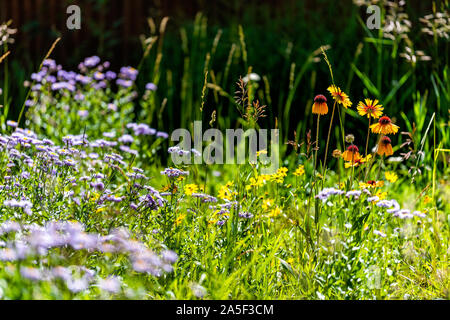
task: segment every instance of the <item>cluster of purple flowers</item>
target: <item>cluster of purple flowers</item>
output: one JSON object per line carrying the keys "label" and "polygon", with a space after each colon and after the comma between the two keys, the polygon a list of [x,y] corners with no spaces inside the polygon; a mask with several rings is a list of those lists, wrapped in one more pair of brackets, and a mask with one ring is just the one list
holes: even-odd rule
{"label": "cluster of purple flowers", "polygon": [[[174,251],[164,250],[158,254],[149,249],[142,243],[131,239],[127,231],[123,229],[117,229],[105,236],[98,234],[85,232],[83,225],[77,222],[59,221],[48,222],[44,227],[34,224],[22,224],[12,221],[6,221],[0,225],[0,236],[7,236],[9,240],[1,245],[0,252],[0,261],[24,261],[30,258],[45,256],[54,248],[63,247],[78,251],[83,249],[88,254],[95,252],[123,254],[128,255],[134,270],[138,272],[148,273],[158,277],[165,272],[172,272],[172,266],[178,258]],[[76,292],[87,289],[96,272],[86,269],[85,276],[77,279],[73,278],[68,268],[60,266],[47,270],[23,266],[21,273],[24,278],[37,281],[59,278],[65,280],[68,288],[72,291]],[[120,283],[116,277],[110,277],[105,279],[100,279],[98,285],[104,290],[116,294],[120,288]],[[75,283],[74,280],[83,282]],[[82,288],[76,291],[75,288]]]}
{"label": "cluster of purple flowers", "polygon": [[166,132],[158,131],[155,129],[150,127],[146,124],[142,123],[138,124],[139,123],[128,123],[126,127],[133,130],[135,136],[150,135],[154,135],[158,138],[160,138],[167,139],[169,135]]}
{"label": "cluster of purple flowers", "polygon": [[173,146],[175,147],[169,147],[168,149],[168,153],[172,154],[174,153],[180,156],[188,155],[191,154],[195,156],[195,157],[199,157],[203,155],[200,152],[193,148],[189,151],[188,150],[184,150],[177,146]]}
{"label": "cluster of purple flowers", "polygon": [[333,188],[325,188],[319,192],[315,197],[323,201],[324,203],[330,196],[335,195],[340,195],[346,193],[342,190],[341,190]]}
{"label": "cluster of purple flowers", "polygon": [[218,201],[219,200],[215,197],[204,193],[192,193],[192,197],[201,199],[201,202],[206,203],[217,203]]}
{"label": "cluster of purple flowers", "polygon": [[386,212],[388,213],[392,213],[394,217],[397,217],[401,219],[410,219],[414,217],[415,216],[421,218],[425,218],[426,216],[427,215],[419,211],[414,211],[412,212],[408,209],[401,209],[400,205],[399,204],[395,199],[390,199],[392,200],[381,200],[375,205],[381,208],[387,208]]}
{"label": "cluster of purple flowers", "polygon": [[[12,208],[7,212],[18,212],[13,208],[22,208],[23,212],[31,215],[33,210],[40,211],[42,203],[38,203],[34,209],[30,201],[22,196],[26,188],[39,188],[43,202],[53,198],[55,189],[51,188],[42,193],[43,184],[58,178],[62,186],[73,186],[72,190],[65,192],[62,200],[80,205],[84,202],[91,201],[92,193],[100,193],[95,202],[97,206],[125,206],[122,201],[127,198],[132,200],[126,202],[130,208],[137,210],[138,208],[156,210],[163,206],[165,201],[160,193],[149,185],[141,185],[144,180],[148,180],[142,169],[136,167],[128,168],[123,155],[110,150],[118,146],[118,141],[99,139],[90,142],[86,135],[68,135],[61,138],[65,146],[59,146],[47,139],[39,139],[35,133],[29,130],[18,128],[10,135],[0,135],[0,150],[4,151],[7,169],[4,178],[4,184],[0,184],[0,189],[7,193],[7,197],[3,201],[3,207]],[[132,194],[127,194],[125,189],[113,192],[107,188],[106,174],[92,169],[96,167],[105,169],[110,168],[123,172],[132,182]],[[170,177],[188,174],[188,172],[171,169],[166,172]],[[123,135],[118,139],[123,143],[132,143],[135,138],[131,135]],[[27,180],[34,181],[31,177],[39,177],[39,183],[26,186],[23,181]],[[124,144],[118,148],[123,151],[121,147],[129,147]],[[91,174],[85,174],[86,168]],[[93,153],[96,148],[101,149]]]}
{"label": "cluster of purple flowers", "polygon": [[362,191],[358,190],[352,190],[347,192],[346,193],[346,197],[349,198],[353,197],[355,199],[359,199],[359,198],[361,195]]}
{"label": "cluster of purple flowers", "polygon": [[185,176],[189,175],[189,171],[184,171],[179,169],[173,168],[167,168],[163,171],[161,171],[162,176],[163,175],[165,175],[169,178],[177,178],[181,176]]}
{"label": "cluster of purple flowers", "polygon": [[22,208],[25,213],[29,215],[33,214],[32,213],[31,209],[32,207],[32,203],[28,200],[17,200],[13,199],[11,200],[7,200],[3,202],[3,205],[7,207],[16,208]]}
{"label": "cluster of purple flowers", "polygon": [[150,186],[145,186],[144,189],[145,189],[149,192],[147,194],[142,196],[139,198],[140,202],[138,206],[136,207],[143,207],[147,208],[151,210],[156,210],[163,206],[166,201],[157,190]]}

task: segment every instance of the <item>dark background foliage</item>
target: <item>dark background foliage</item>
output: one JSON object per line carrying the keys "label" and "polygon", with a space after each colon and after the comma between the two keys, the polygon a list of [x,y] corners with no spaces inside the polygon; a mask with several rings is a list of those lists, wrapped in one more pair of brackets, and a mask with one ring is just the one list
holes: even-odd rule
{"label": "dark background foliage", "polygon": [[[294,130],[299,130],[301,135],[314,126],[310,108],[313,95],[325,92],[331,81],[327,66],[323,61],[306,66],[306,70],[297,87],[293,87],[293,81],[310,54],[322,45],[331,45],[328,55],[333,67],[336,84],[349,93],[355,110],[358,101],[366,97],[385,98],[402,76],[412,69],[412,74],[389,102],[385,109],[404,129],[406,125],[398,113],[403,110],[408,118],[413,117],[414,95],[419,92],[428,94],[427,107],[431,110],[443,105],[438,112],[447,118],[445,95],[432,95],[436,91],[429,76],[434,72],[440,77],[448,59],[448,41],[435,43],[420,32],[421,25],[418,19],[432,12],[432,1],[408,1],[405,9],[413,25],[408,37],[415,50],[425,50],[434,60],[412,66],[397,55],[406,45],[399,47],[394,57],[392,45],[377,46],[377,32],[369,34],[363,25],[367,15],[364,8],[354,5],[351,0],[330,1],[324,0],[281,1],[233,0],[204,1],[82,0],[75,1],[39,0],[0,0],[0,21],[13,20],[13,26],[19,30],[9,58],[14,86],[10,87],[13,98],[10,118],[16,118],[25,97],[26,89],[16,85],[24,82],[37,67],[55,38],[63,37],[52,56],[67,69],[75,69],[79,62],[87,56],[96,55],[111,62],[113,71],[124,65],[138,66],[144,52],[138,36],[151,34],[146,18],[153,17],[157,30],[163,17],[170,16],[164,37],[157,104],[168,98],[163,114],[151,124],[167,131],[180,126],[187,126],[197,116],[204,79],[205,56],[210,50],[219,29],[223,32],[210,66],[216,75],[222,76],[232,44],[236,44],[238,49],[228,77],[221,82],[222,88],[233,96],[239,76],[245,76],[250,65],[253,71],[267,78],[271,95],[262,94],[257,97],[268,106],[264,126],[273,126],[276,117],[284,132],[283,139],[291,138]],[[209,89],[203,118],[208,121],[212,111],[216,109],[223,120],[222,124],[234,126],[238,113],[226,98],[214,96],[214,91]],[[152,52],[143,63],[138,81],[140,91],[146,83],[156,80],[154,70],[156,53]],[[66,7],[71,4],[79,4],[82,14],[82,30],[67,30],[66,25]],[[345,126],[348,131],[364,134],[366,123],[360,118]],[[243,61],[239,38],[239,24],[244,29],[245,47],[248,52],[247,66]],[[289,95],[293,89],[294,93],[288,117],[284,116]],[[376,86],[380,96],[375,96],[363,78]],[[183,50],[182,29],[187,33],[187,51]],[[207,31],[199,37],[196,33],[203,24]],[[187,89],[183,87],[183,76],[190,81]],[[439,11],[446,1],[435,1]],[[363,75],[355,75],[352,63]],[[260,89],[265,86],[261,80]]]}

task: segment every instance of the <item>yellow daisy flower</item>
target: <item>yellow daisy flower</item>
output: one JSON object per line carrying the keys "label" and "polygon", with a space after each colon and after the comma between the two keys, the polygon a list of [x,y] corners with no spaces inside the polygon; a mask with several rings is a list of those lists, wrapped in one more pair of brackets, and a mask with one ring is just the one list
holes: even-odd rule
{"label": "yellow daisy flower", "polygon": [[392,183],[395,183],[398,179],[398,177],[396,173],[395,172],[391,172],[387,171],[386,170],[385,175],[386,180]]}
{"label": "yellow daisy flower", "polygon": [[292,174],[299,177],[300,176],[304,175],[305,173],[304,167],[305,166],[301,165],[295,170],[296,171]]}
{"label": "yellow daisy flower", "polygon": [[352,102],[350,100],[348,95],[343,92],[340,88],[334,85],[331,85],[327,90],[329,91],[333,98],[337,103],[341,104],[346,108],[350,107],[352,104]]}
{"label": "yellow daisy flower", "polygon": [[184,191],[187,196],[191,196],[194,193],[198,192],[198,190],[199,190],[197,185],[195,184],[187,184],[186,186],[185,184]]}
{"label": "yellow daisy flower", "polygon": [[382,110],[385,108],[381,107],[383,106],[377,103],[379,102],[377,99],[373,100],[369,99],[365,99],[365,101],[363,102],[359,102],[359,103],[357,107],[358,113],[362,116],[363,116],[367,115],[367,119],[368,118],[372,117],[374,119],[378,119],[382,114]]}

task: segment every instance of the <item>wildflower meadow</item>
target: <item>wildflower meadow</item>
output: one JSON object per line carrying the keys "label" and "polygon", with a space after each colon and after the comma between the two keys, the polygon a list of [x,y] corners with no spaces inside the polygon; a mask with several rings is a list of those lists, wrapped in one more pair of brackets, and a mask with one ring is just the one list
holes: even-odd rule
{"label": "wildflower meadow", "polygon": [[[62,46],[71,46],[57,33],[43,52],[32,53],[35,64],[19,65],[21,25],[7,19],[0,27],[0,296],[1,300],[68,299],[232,300],[248,299],[267,300],[288,299],[339,300],[394,299],[450,299],[450,209],[449,154],[450,150],[448,49],[450,22],[447,1],[429,1],[429,7],[414,8],[409,1],[355,1],[346,3],[350,23],[331,28],[301,21],[310,32],[339,33],[336,37],[312,37],[299,49],[294,38],[286,41],[245,23],[233,22],[219,28],[201,12],[188,22],[172,22],[171,18],[148,18],[146,33],[140,36],[139,57],[133,64],[117,65],[99,53],[82,55],[75,64],[55,55]],[[380,11],[380,28],[370,28],[366,9],[375,2]],[[81,24],[82,32],[91,32],[87,25]]]}

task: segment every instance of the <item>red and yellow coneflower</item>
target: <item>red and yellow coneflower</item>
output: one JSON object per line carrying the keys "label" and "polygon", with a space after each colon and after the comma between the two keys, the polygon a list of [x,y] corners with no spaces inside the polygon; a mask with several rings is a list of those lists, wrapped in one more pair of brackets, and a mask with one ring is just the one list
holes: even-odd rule
{"label": "red and yellow coneflower", "polygon": [[360,183],[360,186],[363,188],[373,188],[382,187],[384,186],[384,182],[382,181],[370,180],[366,182],[368,183]]}
{"label": "red and yellow coneflower", "polygon": [[363,164],[364,163],[369,162],[372,156],[370,154],[366,157],[361,157],[359,158],[355,161],[353,163],[350,161],[344,163],[345,168],[356,167]]}
{"label": "red and yellow coneflower", "polygon": [[340,88],[334,85],[331,85],[327,90],[329,91],[333,98],[337,103],[341,104],[346,108],[350,107],[352,104],[352,102],[350,100],[348,95],[343,92]]}
{"label": "red and yellow coneflower", "polygon": [[365,99],[364,102],[360,101],[357,107],[358,113],[362,116],[367,116],[367,117],[369,121],[366,142],[365,153],[366,157],[368,153],[368,146],[370,134],[371,120],[372,118],[375,119],[379,118],[382,114],[382,110],[384,109],[381,105],[377,103],[379,102],[376,98],[375,100],[369,99]]}
{"label": "red and yellow coneflower", "polygon": [[386,136],[383,136],[380,140],[377,150],[377,154],[381,156],[386,155],[384,156],[389,156],[393,154],[393,151],[390,138]]}
{"label": "red and yellow coneflower", "polygon": [[324,95],[318,94],[314,99],[314,103],[312,107],[312,112],[313,114],[324,115],[328,113],[327,99],[326,98]]}
{"label": "red and yellow coneflower", "polygon": [[398,131],[399,127],[396,125],[392,123],[391,119],[387,116],[382,116],[378,121],[378,122],[370,126],[370,130],[371,129],[373,133],[386,135],[387,134],[396,134]]}
{"label": "red and yellow coneflower", "polygon": [[[343,92],[340,88],[333,84],[327,88],[327,89],[333,97],[334,101],[331,118],[328,132],[324,158],[322,171],[323,181],[325,180],[325,175],[326,171],[325,171],[327,160],[328,149],[330,137],[334,116],[335,108],[337,103],[342,105],[346,108],[350,107],[353,104],[350,100],[348,95]],[[342,136],[344,136],[344,130],[340,121]],[[338,111],[339,113],[339,108]]]}
{"label": "red and yellow coneflower", "polygon": [[318,138],[319,136],[319,128],[320,116],[328,113],[327,99],[324,95],[318,94],[314,99],[314,103],[312,107],[312,110],[313,114],[318,114],[317,119],[316,140],[316,145],[314,165],[314,171],[315,171],[317,163],[317,157],[319,146]]}
{"label": "red and yellow coneflower", "polygon": [[381,106],[383,105],[378,104],[379,102],[377,99],[373,100],[369,99],[365,99],[364,102],[360,101],[357,107],[358,113],[362,116],[367,116],[370,120],[370,118],[377,119],[382,115],[382,110],[385,109]]}
{"label": "red and yellow coneflower", "polygon": [[347,150],[343,152],[342,156],[344,160],[353,163],[358,162],[361,158],[358,147],[355,145],[350,145],[347,149]]}

